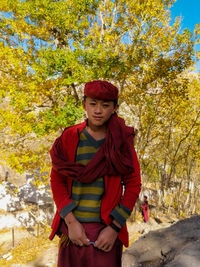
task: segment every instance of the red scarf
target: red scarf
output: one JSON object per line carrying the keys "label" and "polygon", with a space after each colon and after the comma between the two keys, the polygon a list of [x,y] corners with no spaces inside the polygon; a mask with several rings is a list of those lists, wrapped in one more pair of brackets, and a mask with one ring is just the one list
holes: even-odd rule
{"label": "red scarf", "polygon": [[69,162],[64,155],[62,144],[62,136],[56,139],[55,143],[50,151],[52,162],[52,166],[55,170],[57,172],[65,176],[70,176],[73,180],[78,181],[84,183],[90,183],[96,179],[105,175],[112,176],[125,175],[133,172],[134,170],[132,153],[133,147],[134,128],[125,125],[125,121],[116,114],[113,114],[108,122],[107,132],[104,144],[100,148],[93,157],[91,161],[86,165],[74,162]]}

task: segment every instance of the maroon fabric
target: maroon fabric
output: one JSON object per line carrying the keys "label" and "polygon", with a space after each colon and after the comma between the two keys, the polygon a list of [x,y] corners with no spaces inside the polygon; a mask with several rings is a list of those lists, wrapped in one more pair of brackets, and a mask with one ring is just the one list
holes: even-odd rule
{"label": "maroon fabric", "polygon": [[111,101],[112,100],[117,100],[118,98],[118,91],[117,87],[106,81],[97,80],[95,81],[89,82],[85,84],[84,93],[84,95],[95,99]]}
{"label": "maroon fabric", "polygon": [[[94,247],[93,245],[80,247],[75,245],[71,242],[66,246],[61,246],[59,250],[58,257],[58,263],[57,267],[110,267],[121,267],[122,245],[121,241],[117,239],[111,251],[107,252],[104,252]],[[83,227],[85,228],[86,234],[89,239],[94,242],[97,240],[98,235],[105,225],[98,223],[82,223]],[[67,226],[63,223],[61,227],[60,231],[68,235]]]}
{"label": "maroon fabric", "polygon": [[62,136],[57,138],[50,152],[52,160],[52,166],[57,173],[66,176],[70,176],[74,180],[79,181],[83,183],[90,183],[96,179],[103,176],[108,175],[108,176],[125,175],[132,173],[134,171],[133,160],[133,144],[134,128],[125,126],[125,121],[116,114],[111,116],[108,122],[107,132],[105,142],[91,160],[86,166],[78,163],[72,162],[68,162],[64,154],[62,143]]}

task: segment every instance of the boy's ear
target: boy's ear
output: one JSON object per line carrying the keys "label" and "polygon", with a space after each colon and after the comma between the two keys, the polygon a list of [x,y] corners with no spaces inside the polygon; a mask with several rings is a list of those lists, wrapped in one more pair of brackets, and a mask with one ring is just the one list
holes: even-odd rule
{"label": "boy's ear", "polygon": [[117,113],[117,111],[119,107],[118,103],[114,108],[113,112],[112,113],[113,115],[116,111]]}
{"label": "boy's ear", "polygon": [[83,100],[82,103],[84,110],[85,108],[85,100]]}

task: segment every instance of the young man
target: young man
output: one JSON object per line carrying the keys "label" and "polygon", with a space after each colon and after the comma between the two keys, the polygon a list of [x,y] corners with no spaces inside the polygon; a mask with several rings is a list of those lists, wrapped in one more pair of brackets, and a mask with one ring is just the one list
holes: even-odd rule
{"label": "young man", "polygon": [[118,117],[116,113],[118,106],[118,89],[110,83],[103,81],[93,81],[86,84],[84,90],[84,98],[83,105],[87,115],[87,120],[80,124],[66,128],[62,134],[55,142],[50,152],[52,160],[51,183],[53,197],[57,207],[57,211],[52,224],[52,231],[50,239],[56,234],[60,236],[60,245],[58,257],[58,267],[121,267],[122,245],[128,246],[128,234],[126,224],[126,220],[130,215],[140,192],[141,182],[139,165],[133,143],[134,133],[134,128],[126,126],[124,120]]}

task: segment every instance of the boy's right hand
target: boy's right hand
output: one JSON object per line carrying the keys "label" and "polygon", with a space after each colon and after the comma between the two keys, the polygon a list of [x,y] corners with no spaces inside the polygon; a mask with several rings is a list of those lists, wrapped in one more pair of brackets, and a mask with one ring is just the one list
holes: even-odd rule
{"label": "boy's right hand", "polygon": [[69,213],[65,218],[65,223],[67,224],[68,228],[68,234],[69,238],[72,242],[74,244],[79,246],[83,246],[84,245],[88,246],[90,245],[89,240],[86,235],[84,227],[81,224],[74,216],[72,213]]}

